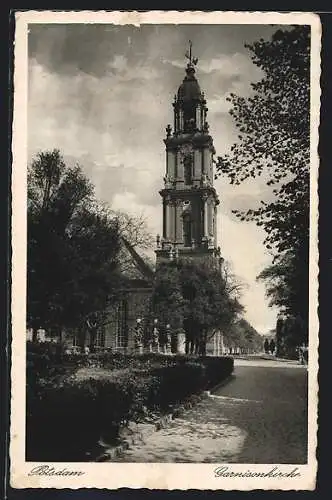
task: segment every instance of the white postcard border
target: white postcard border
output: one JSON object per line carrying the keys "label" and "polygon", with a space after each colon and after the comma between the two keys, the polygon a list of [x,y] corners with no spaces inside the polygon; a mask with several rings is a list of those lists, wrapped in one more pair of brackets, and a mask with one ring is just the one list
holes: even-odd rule
{"label": "white postcard border", "polygon": [[[90,12],[29,11],[16,13],[16,26],[14,54],[14,89],[12,191],[12,338],[11,396],[10,483],[13,488],[70,488],[75,489],[86,487],[114,489],[123,488],[177,489],[246,490],[259,489],[272,490],[314,490],[317,470],[316,449],[317,444],[318,366],[318,190],[318,134],[320,103],[320,44],[321,28],[319,16],[311,13],[241,12],[205,12],[193,11],[187,12],[165,11],[137,12],[108,12],[104,11]],[[31,470],[40,463],[25,462],[25,369],[26,347],[25,323],[26,297],[26,264],[27,228],[26,215],[27,115],[27,41],[28,25],[34,23],[97,23],[128,24],[226,24],[311,24],[312,33],[311,50],[311,155],[310,188],[311,204],[310,229],[310,332],[308,377],[309,381],[308,428],[308,461],[307,465],[277,464],[202,464],[60,463],[46,463],[56,470],[81,471],[80,475],[55,475],[45,476],[31,475]],[[221,466],[234,473],[235,477],[220,476],[216,475],[216,468]],[[240,477],[235,475],[241,473],[245,475],[248,471],[266,473],[267,477]],[[269,477],[269,471],[276,470],[294,477]]]}

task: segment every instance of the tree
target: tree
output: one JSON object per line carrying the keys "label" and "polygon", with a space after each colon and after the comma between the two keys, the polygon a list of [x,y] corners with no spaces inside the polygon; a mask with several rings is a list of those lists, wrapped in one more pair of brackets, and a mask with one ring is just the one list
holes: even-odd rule
{"label": "tree", "polygon": [[143,250],[149,250],[153,244],[153,240],[151,235],[148,229],[146,219],[141,215],[133,216],[123,212],[119,211],[115,211],[111,210],[111,212],[117,220],[119,227],[120,235],[126,239],[133,247],[137,247]]}
{"label": "tree", "polygon": [[154,316],[158,318],[162,324],[166,324],[170,323],[174,329],[181,328],[184,311],[184,304],[185,306],[177,265],[173,262],[171,263],[163,263],[159,265],[156,272],[152,297],[152,307]]}
{"label": "tree", "polygon": [[217,167],[218,174],[225,174],[229,177],[231,184],[239,184],[250,178],[262,176],[268,186],[272,186],[270,201],[261,200],[260,205],[245,212],[234,210],[235,215],[244,221],[254,221],[265,230],[266,236],[264,243],[274,257],[273,263],[258,278],[268,281],[268,293],[273,303],[286,309],[289,315],[300,314],[303,321],[308,322],[308,302],[309,208],[310,122],[310,26],[296,26],[289,29],[277,31],[269,41],[260,40],[252,45],[245,45],[251,53],[253,63],[263,71],[263,77],[259,82],[251,84],[253,94],[248,97],[242,97],[231,94],[228,99],[232,106],[230,112],[239,131],[238,140],[232,147],[230,153],[218,158]]}
{"label": "tree", "polygon": [[280,316],[277,321],[276,330],[276,348],[277,356],[297,359],[298,355],[298,347],[307,344],[308,340],[307,333],[308,335],[307,326],[300,316]]}
{"label": "tree", "polygon": [[262,338],[252,325],[244,318],[237,318],[224,332],[224,336],[225,340],[229,347],[236,347],[242,350],[254,352],[261,351],[263,342]]}
{"label": "tree", "polygon": [[59,150],[39,153],[30,165],[28,174],[28,324],[35,330],[40,326],[60,330],[64,327],[81,327],[93,313],[104,310],[108,299],[116,283],[117,258],[119,246],[119,233],[117,220],[102,209],[95,200],[93,187],[78,165],[71,167],[66,166]]}
{"label": "tree", "polygon": [[172,325],[173,329],[184,329],[186,336],[186,352],[205,354],[206,346],[209,336],[214,334],[214,330],[225,328],[242,309],[236,297],[231,297],[227,290],[225,281],[221,275],[215,268],[203,263],[197,263],[181,259],[176,261],[160,265],[157,270],[152,299],[154,314],[164,322]]}
{"label": "tree", "polygon": [[301,260],[301,254],[289,251],[276,256],[273,264],[265,268],[257,277],[258,280],[264,280],[266,284],[267,296],[269,297],[271,306],[277,306],[282,314],[286,316],[290,316],[306,318],[309,304],[309,281],[307,272],[303,272],[303,268],[304,264]]}

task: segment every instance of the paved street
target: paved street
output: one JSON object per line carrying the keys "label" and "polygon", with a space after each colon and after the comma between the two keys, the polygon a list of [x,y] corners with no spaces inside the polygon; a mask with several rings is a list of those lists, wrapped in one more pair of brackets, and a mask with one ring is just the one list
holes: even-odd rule
{"label": "paved street", "polygon": [[173,420],[170,426],[150,435],[144,443],[137,444],[116,460],[126,462],[169,462],[248,463],[288,463],[297,464],[306,463],[307,443],[307,369],[295,362],[287,362],[255,359],[251,360],[237,359],[233,375],[229,381],[193,408],[184,412],[181,417]]}

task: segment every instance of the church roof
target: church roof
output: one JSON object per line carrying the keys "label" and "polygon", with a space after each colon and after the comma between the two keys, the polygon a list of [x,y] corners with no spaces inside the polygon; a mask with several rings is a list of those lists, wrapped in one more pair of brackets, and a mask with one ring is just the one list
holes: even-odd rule
{"label": "church roof", "polygon": [[154,277],[154,272],[151,266],[147,263],[143,257],[138,254],[133,245],[124,237],[121,238],[122,247],[120,251],[121,255],[120,259],[121,263],[121,273],[124,278],[132,280],[144,280],[148,282],[152,282]]}

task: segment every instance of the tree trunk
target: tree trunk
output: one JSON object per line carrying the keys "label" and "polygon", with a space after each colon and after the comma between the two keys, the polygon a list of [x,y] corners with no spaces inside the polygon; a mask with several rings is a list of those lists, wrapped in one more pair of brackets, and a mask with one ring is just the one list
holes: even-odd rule
{"label": "tree trunk", "polygon": [[62,330],[61,326],[57,326],[54,328],[56,337],[58,337],[59,341],[60,345],[61,344],[63,339]]}
{"label": "tree trunk", "polygon": [[84,328],[82,327],[80,327],[78,331],[78,343],[81,351],[84,352],[85,343],[86,339],[86,332]]}
{"label": "tree trunk", "polygon": [[32,342],[36,343],[37,341],[37,328],[33,327],[32,330]]}
{"label": "tree trunk", "polygon": [[95,352],[95,345],[97,334],[97,333],[96,329],[92,329],[91,331],[90,329],[90,343],[89,348],[91,353]]}
{"label": "tree trunk", "polygon": [[199,355],[202,356],[206,356],[206,352],[207,336],[207,331],[203,331],[199,340]]}

